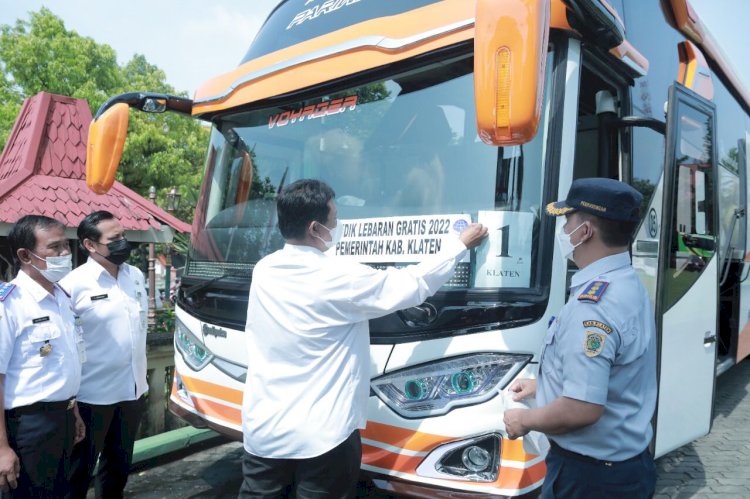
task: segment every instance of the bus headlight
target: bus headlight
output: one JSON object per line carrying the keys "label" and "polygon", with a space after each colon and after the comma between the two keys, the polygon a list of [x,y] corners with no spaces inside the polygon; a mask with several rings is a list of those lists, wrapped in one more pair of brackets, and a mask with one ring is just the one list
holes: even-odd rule
{"label": "bus headlight", "polygon": [[483,402],[493,397],[500,389],[504,388],[531,359],[532,355],[518,354],[480,353],[440,360],[395,371],[373,379],[370,385],[379,398],[402,417],[411,418],[435,416],[445,414],[455,407]]}
{"label": "bus headlight", "polygon": [[481,435],[464,440],[449,443],[438,447],[431,452],[417,468],[417,475],[434,478],[460,480],[478,482],[493,482],[497,480],[501,456],[501,436],[493,433]]}
{"label": "bus headlight", "polygon": [[204,368],[212,360],[213,356],[206,348],[202,342],[194,335],[190,331],[181,321],[176,320],[175,343],[175,347],[180,353],[183,359],[193,371],[198,371]]}

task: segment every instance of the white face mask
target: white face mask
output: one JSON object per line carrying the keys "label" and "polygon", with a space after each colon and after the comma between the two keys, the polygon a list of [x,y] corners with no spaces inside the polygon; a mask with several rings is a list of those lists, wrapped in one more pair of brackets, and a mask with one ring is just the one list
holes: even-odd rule
{"label": "white face mask", "polygon": [[571,238],[572,234],[576,232],[579,228],[583,226],[585,222],[583,222],[577,227],[569,234],[565,233],[564,226],[561,226],[556,234],[556,238],[562,254],[564,257],[573,261],[573,253],[576,247],[580,246],[584,241],[580,241],[579,243],[575,245],[571,243]]}
{"label": "white face mask", "polygon": [[41,260],[45,260],[47,268],[45,269],[41,269],[31,264],[44,278],[53,283],[57,282],[66,276],[72,269],[72,254],[61,256],[42,258],[32,252],[30,253]]}
{"label": "white face mask", "polygon": [[331,241],[327,241],[322,238],[318,236],[313,235],[318,239],[325,245],[326,249],[329,249],[335,246],[336,243],[340,240],[341,234],[341,225],[337,223],[336,227],[331,229],[324,225],[319,223],[319,225],[325,228],[329,233],[331,237]]}

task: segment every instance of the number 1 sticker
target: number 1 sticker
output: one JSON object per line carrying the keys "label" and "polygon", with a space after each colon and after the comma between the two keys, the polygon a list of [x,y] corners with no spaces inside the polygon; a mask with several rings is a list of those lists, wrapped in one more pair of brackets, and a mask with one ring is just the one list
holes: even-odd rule
{"label": "number 1 sticker", "polygon": [[508,288],[513,287],[529,287],[530,279],[532,240],[535,216],[530,213],[523,213],[499,211],[478,211],[478,222],[488,227],[490,235],[487,242],[479,246],[476,251],[474,279],[474,287]]}

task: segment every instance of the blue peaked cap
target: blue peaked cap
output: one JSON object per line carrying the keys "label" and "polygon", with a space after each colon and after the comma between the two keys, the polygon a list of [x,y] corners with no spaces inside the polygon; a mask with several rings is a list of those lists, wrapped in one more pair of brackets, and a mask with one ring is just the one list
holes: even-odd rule
{"label": "blue peaked cap", "polygon": [[566,199],[548,204],[546,208],[547,215],[560,216],[576,211],[582,211],[602,218],[619,221],[637,222],[640,218],[640,207],[643,200],[643,195],[631,186],[623,182],[607,178],[581,178],[573,181]]}

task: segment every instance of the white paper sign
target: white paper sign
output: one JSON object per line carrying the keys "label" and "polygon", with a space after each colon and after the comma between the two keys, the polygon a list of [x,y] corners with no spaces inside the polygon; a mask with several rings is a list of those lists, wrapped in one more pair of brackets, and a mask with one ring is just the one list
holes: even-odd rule
{"label": "white paper sign", "polygon": [[[335,247],[326,252],[333,256],[353,259],[359,262],[374,263],[388,263],[392,262],[409,263],[419,262],[428,256],[440,252],[446,238],[455,238],[472,222],[469,214],[452,214],[445,215],[411,216],[340,220],[342,236]],[[468,253],[463,261],[469,262]]]}
{"label": "white paper sign", "polygon": [[478,222],[488,227],[488,240],[476,249],[476,271],[474,275],[474,287],[506,287],[529,287],[530,283],[531,258],[533,227],[535,216],[531,213],[525,213],[502,211],[478,211]]}

